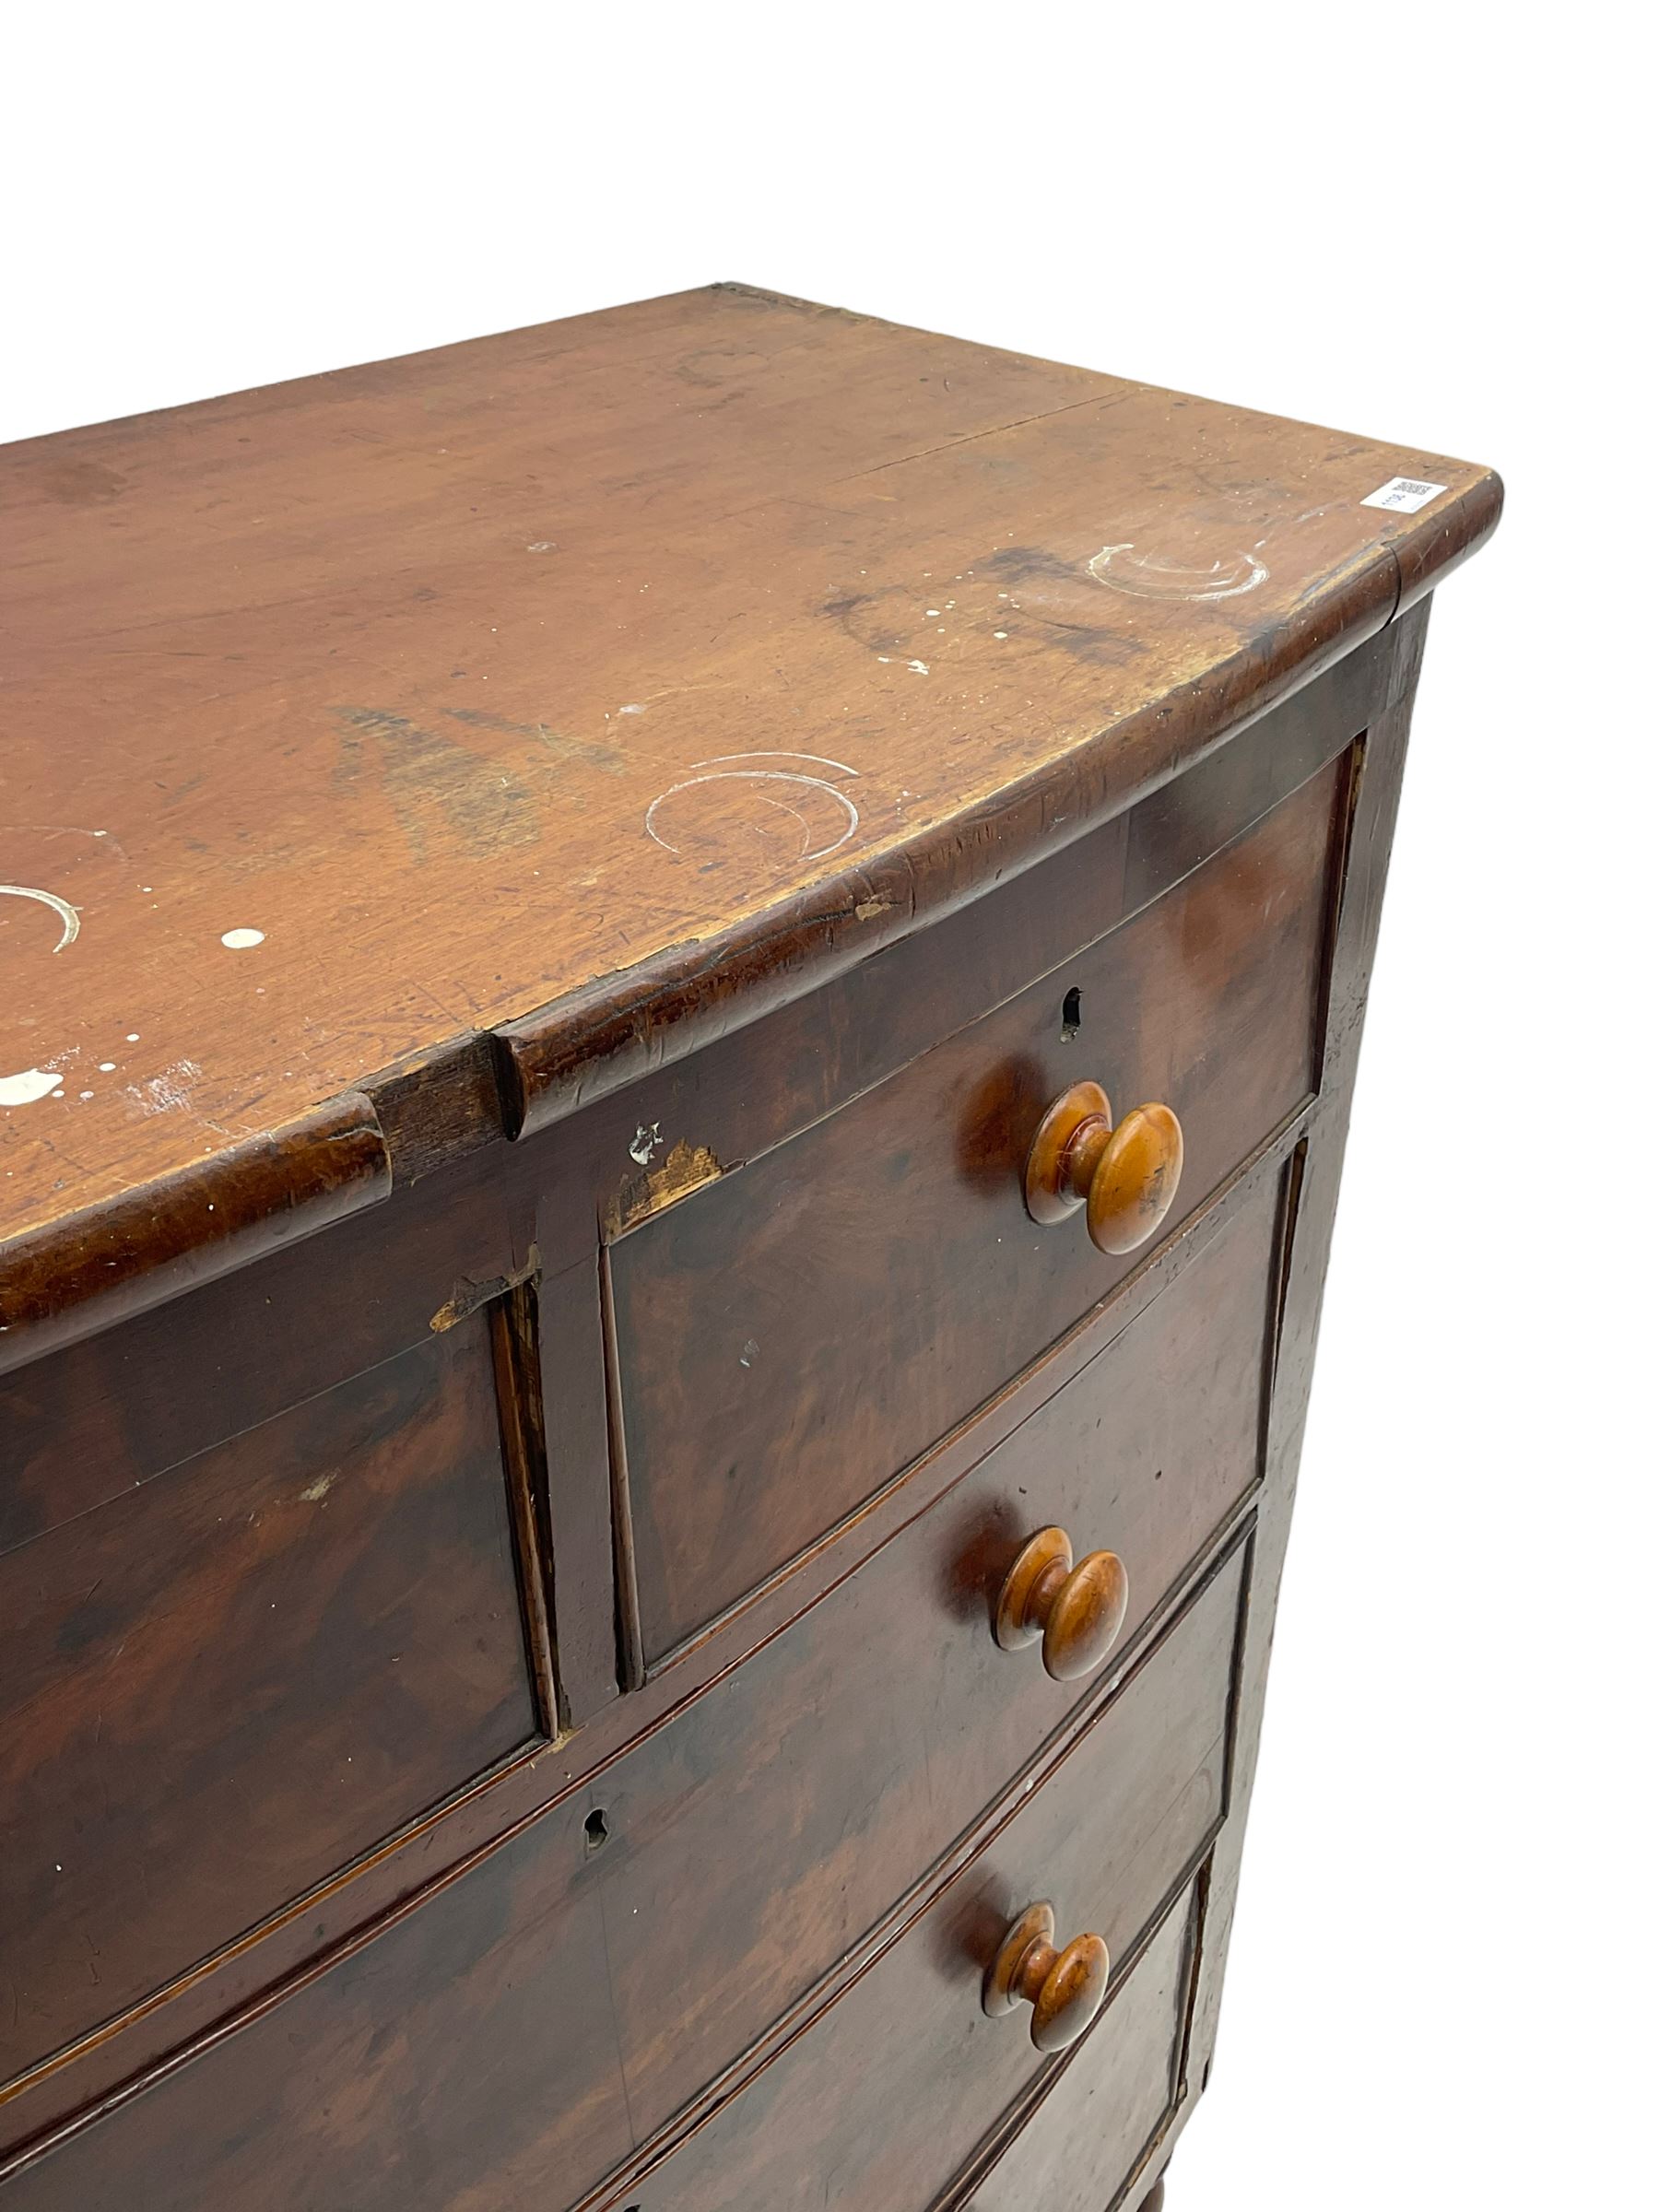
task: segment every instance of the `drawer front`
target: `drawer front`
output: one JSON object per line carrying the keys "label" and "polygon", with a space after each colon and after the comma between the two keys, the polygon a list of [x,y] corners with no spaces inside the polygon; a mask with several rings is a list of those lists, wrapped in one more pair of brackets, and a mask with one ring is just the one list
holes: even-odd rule
{"label": "drawer front", "polygon": [[[1060,1525],[1073,1540],[1075,1555],[1108,1548],[1122,1560],[1129,1589],[1118,1649],[1127,1649],[1135,1635],[1249,1492],[1259,1477],[1277,1304],[1283,1202],[1278,1180],[1263,1185],[1158,1298],[1028,1417],[967,1477],[948,1500],[955,1559],[974,1564],[967,1586],[996,1589],[1018,1545],[1039,1526]],[[982,1718],[997,1685],[987,1680],[980,1693]],[[911,1603],[921,1608],[926,1594],[918,1571]]]}
{"label": "drawer front", "polygon": [[[1225,1803],[1226,1703],[1241,1571],[1236,1556],[1171,1639],[1158,1708],[1144,1710],[1134,1740],[1112,1714],[1090,1730],[1012,1820],[860,1981],[658,2171],[629,2187],[624,2201],[642,2212],[726,2212],[733,2204],[869,2212],[934,2204],[1002,2114],[1030,2088],[1045,2063],[1030,2043],[1027,2011],[990,2019],[980,2006],[981,1978],[1005,1931],[1028,1903],[1042,1898],[1055,1905],[1059,1942],[1088,1930],[1101,1936],[1115,1957],[1137,1944],[1212,1833]],[[1210,1743],[1182,1789],[1166,1786],[1192,1753],[1191,1713],[1204,1709]],[[1172,2030],[1158,2022],[1156,2064],[1168,2070]],[[1164,1727],[1179,1734],[1184,1757],[1172,1764]]]}
{"label": "drawer front", "polygon": [[[647,2134],[705,2088],[760,2034],[789,2012],[973,1824],[1074,1708],[1085,1685],[1050,1680],[1035,1650],[1003,1652],[988,1630],[988,1601],[1024,1532],[1016,1515],[1065,1485],[999,1453],[802,1622],[736,1670],[656,1747],[621,1764],[593,1794],[616,1848],[605,1903],[613,2001],[633,2122]],[[1230,1652],[1224,1605],[1216,1604],[1181,1641],[1162,1643],[1110,1708],[1122,1761],[1099,1811],[1124,1833],[1163,1819],[1218,1736]],[[1144,1803],[1120,1802],[1124,1776],[1138,1771]]]}
{"label": "drawer front", "polygon": [[802,1135],[707,1185],[616,1242],[610,1255],[623,1485],[631,1561],[624,1579],[645,1665],[654,1665],[818,1539],[1024,1367],[1145,1255],[1105,1256],[1088,1241],[1080,1216],[1041,1229],[1026,1214],[1021,1176],[1032,1136],[1047,1103],[1083,1077],[1101,1082],[1119,1112],[1148,1100],[1173,1107],[1185,1131],[1185,1167],[1166,1228],[1172,1231],[1316,1085],[1325,942],[1347,768],[1338,760],[1128,923],[1048,978]]}
{"label": "drawer front", "polygon": [[482,1317],[53,1528],[0,1559],[0,1793],[7,1835],[0,1872],[8,2002],[0,2011],[0,2078],[10,2077],[189,1968],[535,1735],[487,1319]]}
{"label": "drawer front", "polygon": [[1071,2056],[988,2176],[960,2203],[959,2212],[1107,2212],[1176,2107],[1198,1907],[1191,1891],[1163,1923],[1094,2028]]}
{"label": "drawer front", "polygon": [[[842,1765],[826,1742],[849,1654],[838,1641],[806,1665],[812,1702],[795,1706],[766,1751],[772,1775],[750,1781],[743,1750],[712,1717],[697,1736],[669,1728],[668,1771],[632,1788],[638,1753],[616,1771],[612,1794],[558,1806],[286,2000],[0,2187],[5,2212],[63,2212],[115,2197],[193,2212],[232,2203],[244,2212],[349,2205],[355,2212],[471,2212],[577,2202],[648,2136],[685,2087],[718,2069],[719,2012],[742,2017],[732,1989],[748,1973],[771,1990],[799,1981],[794,1955],[839,1944],[837,1888],[878,1852],[837,1804]],[[894,1948],[693,2142],[727,2145],[735,2187],[703,2166],[664,2206],[792,2204],[824,2159],[848,2095],[876,2100],[857,2124],[885,2138],[846,2205],[925,2202],[925,2191],[901,2158],[902,2185],[882,2196],[895,2128],[914,2128],[937,2105],[940,2176],[954,2170],[1038,2063],[1019,2021],[991,2022],[978,2011],[975,1947],[992,1923],[1040,1894],[1120,1951],[1131,1945],[1213,1832],[1224,1808],[1230,1690],[1243,1569],[1236,1551],[1053,1774]],[[877,1705],[849,1724],[865,1760],[890,1774],[920,1822],[963,1739],[894,1741]],[[769,1892],[746,1794],[758,1788],[803,1822],[826,1875],[806,1900]],[[746,2112],[735,2145],[725,2112]],[[794,2147],[762,2123],[775,2112]]]}

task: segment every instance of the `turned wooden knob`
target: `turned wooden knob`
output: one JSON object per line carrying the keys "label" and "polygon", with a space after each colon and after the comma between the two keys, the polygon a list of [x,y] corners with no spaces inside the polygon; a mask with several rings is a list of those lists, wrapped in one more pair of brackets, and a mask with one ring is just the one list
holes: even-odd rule
{"label": "turned wooden knob", "polygon": [[995,1640],[1006,1650],[1020,1649],[1041,1636],[1043,1665],[1053,1679],[1075,1680],[1098,1667],[1120,1635],[1125,1618],[1129,1592],[1126,1568],[1115,1553],[1097,1550],[1074,1566],[1072,1543],[1061,1528],[1049,1525],[1027,1539],[1005,1579],[998,1595],[994,1622]]}
{"label": "turned wooden knob", "polygon": [[1053,1945],[1055,1920],[1053,1906],[1045,1901],[1029,1905],[1009,1928],[987,1971],[982,1988],[982,2008],[991,2018],[1006,2015],[1023,2000],[1032,2006],[1031,2040],[1038,2051],[1061,2051],[1077,2039],[1097,2015],[1105,1994],[1110,1971],[1108,1947],[1099,1936],[1083,1934],[1060,1951]]}
{"label": "turned wooden knob", "polygon": [[1108,1095],[1097,1083],[1076,1083],[1049,1107],[1033,1139],[1025,1171],[1026,1204],[1032,1219],[1045,1225],[1056,1223],[1084,1205],[1089,1237],[1100,1251],[1119,1255],[1133,1251],[1154,1236],[1174,1200],[1183,1164],[1183,1140],[1179,1119],[1169,1106],[1156,1102],[1135,1108],[1114,1126]]}

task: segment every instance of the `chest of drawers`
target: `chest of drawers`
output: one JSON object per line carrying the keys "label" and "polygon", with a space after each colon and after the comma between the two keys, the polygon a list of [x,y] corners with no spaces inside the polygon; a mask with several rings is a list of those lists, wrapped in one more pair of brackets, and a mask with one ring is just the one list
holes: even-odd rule
{"label": "chest of drawers", "polygon": [[726,286],[0,453],[8,660],[0,1037],[0,2212],[458,2212],[1143,2206],[1207,2078],[1345,1127],[1430,590],[1495,526],[1499,485],[1481,469]]}

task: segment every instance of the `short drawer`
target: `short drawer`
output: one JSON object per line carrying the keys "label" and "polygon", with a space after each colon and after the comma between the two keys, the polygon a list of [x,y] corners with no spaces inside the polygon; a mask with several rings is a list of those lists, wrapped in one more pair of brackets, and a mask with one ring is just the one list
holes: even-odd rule
{"label": "short drawer", "polygon": [[[866,1694],[883,1670],[865,1660],[842,1629],[810,1639],[805,1621],[728,1678],[735,1704],[705,1698],[583,1797],[557,1806],[264,2014],[0,2187],[5,2212],[63,2212],[117,2196],[185,2212],[348,2204],[355,2212],[436,2212],[580,2202],[640,2147],[859,1930],[874,1889],[893,1900],[904,1878],[896,1851],[950,1824],[932,1798],[977,1753],[971,1700],[927,1718],[908,1695],[900,1721]],[[670,2207],[822,2203],[823,2176],[843,2157],[856,2161],[838,2205],[927,2202],[1041,2063],[1020,2021],[986,2019],[976,1999],[987,1936],[1031,1897],[1051,1896],[1067,1923],[1126,1954],[1210,1841],[1225,1811],[1230,1691],[1245,1560],[1235,1549],[1074,1748],[904,1936],[677,2157],[666,2193],[626,2199]],[[969,1654],[989,1641],[982,1616],[960,1633]],[[793,1888],[777,1878],[788,1853],[799,1870]]]}
{"label": "short drawer", "polygon": [[1024,1164],[1046,1106],[1082,1077],[1101,1083],[1119,1114],[1141,1101],[1167,1103],[1184,1129],[1184,1166],[1163,1233],[1174,1231],[1317,1086],[1327,926],[1347,785],[1339,759],[1092,948],[794,1139],[709,1183],[616,1241],[609,1254],[624,1543],[624,1605],[644,1667],[658,1665],[713,1618],[778,1572],[1025,1367],[1154,1248],[1108,1257],[1088,1241],[1079,1216],[1039,1228],[1025,1208]]}
{"label": "short drawer", "polygon": [[535,1735],[488,1321],[479,1315],[413,1351],[53,1528],[0,1559],[0,1797],[6,1834],[0,1872],[7,2002],[0,2007],[0,2079],[8,2078],[164,1984]]}
{"label": "short drawer", "polygon": [[1197,1898],[1189,1893],[1166,1918],[1088,2037],[1077,2046],[986,2177],[965,2196],[952,2196],[948,2212],[1110,2212],[1178,2106],[1188,1993],[1198,1914]]}

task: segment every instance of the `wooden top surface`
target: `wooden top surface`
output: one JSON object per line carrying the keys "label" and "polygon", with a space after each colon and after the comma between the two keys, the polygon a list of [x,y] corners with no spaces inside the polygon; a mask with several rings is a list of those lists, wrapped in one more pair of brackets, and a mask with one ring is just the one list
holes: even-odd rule
{"label": "wooden top surface", "polygon": [[[512,1026],[502,1099],[452,1112],[532,1122],[743,1012],[761,970],[790,966],[793,989],[1086,826],[1387,622],[1494,525],[1500,490],[1483,469],[727,285],[0,450],[0,688],[6,736],[0,787],[0,1301],[26,1256],[35,1292],[101,1219],[163,1178],[184,1176],[208,1239],[213,1163],[300,1123],[382,1076],[468,1037]],[[1414,514],[1361,503],[1395,476],[1447,487]],[[362,1100],[321,1116],[327,1144],[380,1143]],[[382,1161],[359,1195],[380,1195],[397,1163]],[[280,1211],[280,1163],[258,1204]]]}

